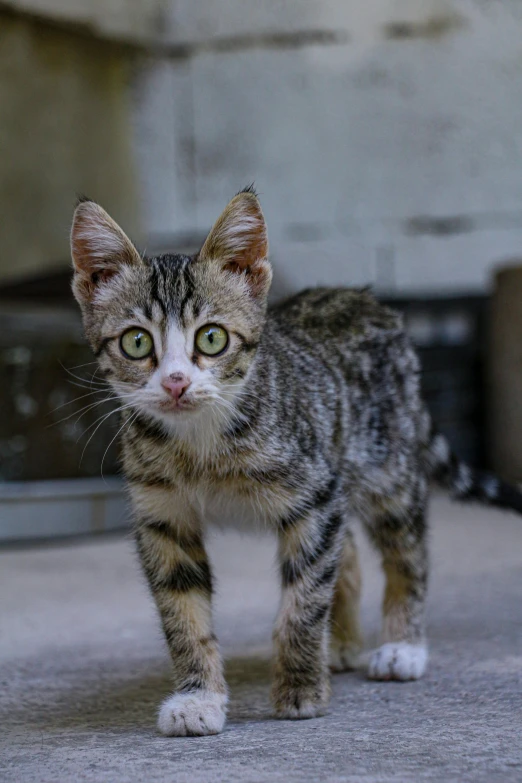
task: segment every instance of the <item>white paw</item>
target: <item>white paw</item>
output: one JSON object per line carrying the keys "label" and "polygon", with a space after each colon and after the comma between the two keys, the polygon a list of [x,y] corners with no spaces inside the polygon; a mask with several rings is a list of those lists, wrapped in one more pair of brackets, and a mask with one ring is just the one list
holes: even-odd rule
{"label": "white paw", "polygon": [[396,680],[403,681],[419,679],[424,674],[428,659],[428,652],[426,646],[421,644],[417,645],[401,642],[386,643],[372,653],[370,659],[368,667],[368,675],[370,679],[381,680]]}
{"label": "white paw", "polygon": [[333,637],[330,642],[330,669],[334,672],[352,671],[357,669],[360,664],[360,647],[356,644],[346,644]]}
{"label": "white paw", "polygon": [[158,727],[160,732],[167,736],[198,736],[218,734],[223,730],[226,717],[226,711],[227,695],[205,691],[200,691],[191,693],[175,693],[166,699],[160,707],[158,718]]}

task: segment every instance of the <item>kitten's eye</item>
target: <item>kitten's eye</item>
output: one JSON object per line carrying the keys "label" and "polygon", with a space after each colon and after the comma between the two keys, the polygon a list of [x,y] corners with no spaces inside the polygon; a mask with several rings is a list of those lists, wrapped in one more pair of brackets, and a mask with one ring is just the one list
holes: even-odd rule
{"label": "kitten's eye", "polygon": [[196,335],[195,342],[196,347],[199,352],[206,355],[214,356],[224,351],[228,345],[228,334],[225,329],[219,326],[211,324],[203,327],[199,329]]}
{"label": "kitten's eye", "polygon": [[131,359],[143,359],[147,357],[152,353],[154,346],[153,340],[150,334],[145,330],[137,328],[132,328],[125,332],[120,339],[120,347],[125,356]]}

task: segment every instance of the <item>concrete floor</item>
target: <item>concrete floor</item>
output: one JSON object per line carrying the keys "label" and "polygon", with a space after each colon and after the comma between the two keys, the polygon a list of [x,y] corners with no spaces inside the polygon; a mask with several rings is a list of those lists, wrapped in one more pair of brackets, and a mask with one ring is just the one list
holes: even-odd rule
{"label": "concrete floor", "polygon": [[[131,542],[120,537],[0,552],[1,651],[0,688],[0,781],[17,783],[81,781],[111,783],[278,781],[403,781],[522,781],[522,518],[473,507],[462,508],[436,497],[432,511],[432,576],[429,611],[432,660],[427,676],[418,683],[372,683],[360,673],[335,675],[331,709],[326,717],[297,723],[273,721],[268,702],[270,630],[278,601],[273,541],[229,533],[212,536],[211,553],[220,584],[217,602],[217,626],[226,656],[231,695],[230,717],[225,733],[215,737],[178,739],[160,737],[155,730],[155,708],[169,689],[169,664],[153,608],[136,563]],[[363,546],[365,585],[362,614],[370,645],[376,638],[382,582],[374,555]]]}

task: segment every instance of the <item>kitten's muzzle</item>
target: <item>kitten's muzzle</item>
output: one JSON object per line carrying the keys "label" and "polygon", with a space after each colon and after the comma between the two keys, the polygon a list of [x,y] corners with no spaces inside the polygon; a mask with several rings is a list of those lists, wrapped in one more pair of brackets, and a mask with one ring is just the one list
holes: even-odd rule
{"label": "kitten's muzzle", "polygon": [[163,388],[177,404],[191,384],[190,379],[186,376],[180,373],[173,373],[162,380],[161,384]]}

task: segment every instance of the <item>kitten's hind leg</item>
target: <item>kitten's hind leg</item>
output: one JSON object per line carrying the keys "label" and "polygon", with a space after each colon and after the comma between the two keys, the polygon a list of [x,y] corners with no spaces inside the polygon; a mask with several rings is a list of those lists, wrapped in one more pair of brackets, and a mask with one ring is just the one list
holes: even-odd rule
{"label": "kitten's hind leg", "polygon": [[362,637],[359,620],[359,610],[361,586],[361,576],[357,551],[353,534],[348,530],[344,544],[334,596],[331,619],[330,656],[330,668],[337,672],[356,669],[359,662],[359,657],[362,647]]}
{"label": "kitten's hind leg", "polygon": [[428,658],[424,625],[424,610],[427,581],[427,561],[425,503],[424,498],[404,508],[393,507],[393,511],[376,510],[369,526],[370,533],[381,554],[386,580],[383,607],[382,645],[371,654],[367,674],[371,679],[384,680],[413,680],[423,676]]}
{"label": "kitten's hind leg", "polygon": [[330,695],[330,682],[328,664],[328,651],[330,616],[344,534],[344,517],[336,508],[336,503],[323,500],[318,506],[302,514],[294,513],[286,520],[282,520],[279,530],[279,551],[282,581],[282,595],[280,611],[274,628],[275,660],[272,699],[276,713],[280,718],[295,719],[310,718],[325,714]]}

